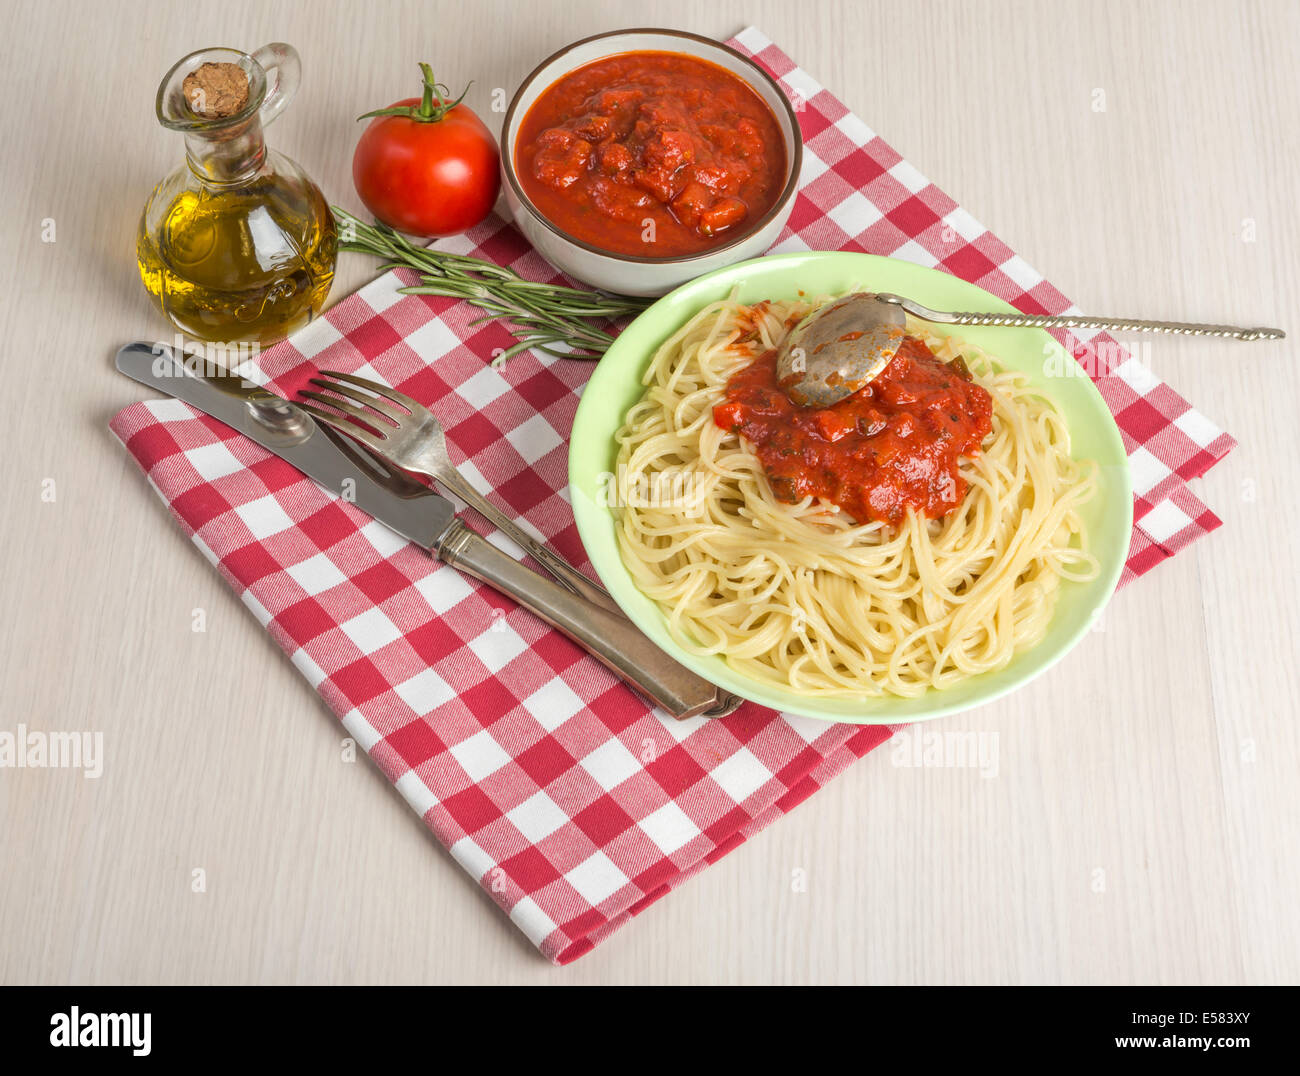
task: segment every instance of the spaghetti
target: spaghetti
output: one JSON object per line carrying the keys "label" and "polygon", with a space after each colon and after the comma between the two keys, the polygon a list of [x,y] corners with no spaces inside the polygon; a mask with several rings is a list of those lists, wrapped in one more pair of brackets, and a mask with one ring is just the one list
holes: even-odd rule
{"label": "spaghetti", "polygon": [[1061,582],[1089,580],[1098,573],[1077,508],[1096,491],[1096,465],[1073,460],[1063,414],[1020,373],[1004,369],[980,350],[909,322],[908,331],[940,359],[957,364],[992,397],[991,430],[976,454],[959,460],[964,497],[939,519],[910,507],[895,521],[855,519],[834,503],[807,495],[792,504],[778,499],[753,445],[713,421],[733,376],[775,347],[787,330],[820,302],[766,301],[749,307],[729,298],[705,307],[658,349],[643,380],[647,389],[620,429],[616,483],[619,549],[638,587],[661,607],[677,643],[696,654],[720,654],[742,675],[807,696],[916,696],[1004,666],[1045,635]]}

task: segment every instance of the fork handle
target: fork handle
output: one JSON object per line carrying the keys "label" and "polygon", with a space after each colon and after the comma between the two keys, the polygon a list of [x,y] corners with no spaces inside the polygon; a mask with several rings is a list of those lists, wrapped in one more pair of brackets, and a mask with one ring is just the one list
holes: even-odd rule
{"label": "fork handle", "polygon": [[531,555],[562,585],[577,595],[612,612],[622,615],[621,610],[603,587],[591,580],[574,566],[523,530],[518,524],[496,508],[471,485],[459,472],[453,470],[441,471],[428,475],[441,486],[455,495],[495,526],[521,548]]}
{"label": "fork handle", "polygon": [[743,701],[694,673],[656,646],[625,616],[586,601],[492,545],[458,519],[444,532],[434,552],[445,563],[482,581],[515,600],[587,650],[603,664],[675,718],[726,716],[737,708]]}
{"label": "fork handle", "polygon": [[1112,331],[1138,331],[1182,335],[1207,336],[1246,340],[1278,340],[1286,338],[1284,330],[1264,327],[1253,328],[1214,324],[1072,315],[1036,315],[1006,312],[944,312],[933,310],[909,299],[889,294],[881,294],[877,297],[901,306],[907,312],[923,320],[941,324],[1010,327],[1093,329]]}

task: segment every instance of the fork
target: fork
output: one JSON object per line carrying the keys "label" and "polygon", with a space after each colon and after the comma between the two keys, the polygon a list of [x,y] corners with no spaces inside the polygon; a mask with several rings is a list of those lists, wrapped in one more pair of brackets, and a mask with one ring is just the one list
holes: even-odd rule
{"label": "fork", "polygon": [[621,610],[606,591],[492,505],[457,471],[448,454],[444,430],[435,415],[418,401],[391,387],[351,374],[323,370],[309,382],[338,395],[334,396],[302,388],[298,395],[334,408],[348,417],[343,418],[310,404],[300,402],[299,406],[319,422],[354,441],[384,461],[410,473],[424,475],[474,509],[541,564],[562,585],[577,595],[620,614]]}

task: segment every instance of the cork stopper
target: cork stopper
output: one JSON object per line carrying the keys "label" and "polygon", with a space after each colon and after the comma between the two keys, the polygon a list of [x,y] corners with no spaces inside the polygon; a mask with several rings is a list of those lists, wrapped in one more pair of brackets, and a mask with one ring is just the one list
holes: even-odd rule
{"label": "cork stopper", "polygon": [[240,112],[247,104],[249,97],[248,77],[238,64],[224,63],[205,63],[186,76],[182,84],[182,92],[191,110],[195,115],[206,118],[224,118]]}

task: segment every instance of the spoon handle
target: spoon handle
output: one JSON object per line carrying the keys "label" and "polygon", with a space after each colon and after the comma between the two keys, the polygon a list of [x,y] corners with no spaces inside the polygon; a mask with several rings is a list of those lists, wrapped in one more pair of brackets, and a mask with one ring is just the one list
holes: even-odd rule
{"label": "spoon handle", "polygon": [[1222,337],[1243,340],[1279,340],[1285,338],[1285,331],[1274,328],[1249,328],[1225,325],[1137,319],[1125,319],[1076,315],[1035,315],[1001,312],[943,312],[933,310],[911,300],[896,295],[880,294],[879,298],[901,306],[909,313],[923,320],[944,324],[1011,327],[1098,329],[1123,332],[1136,331],[1201,336]]}

